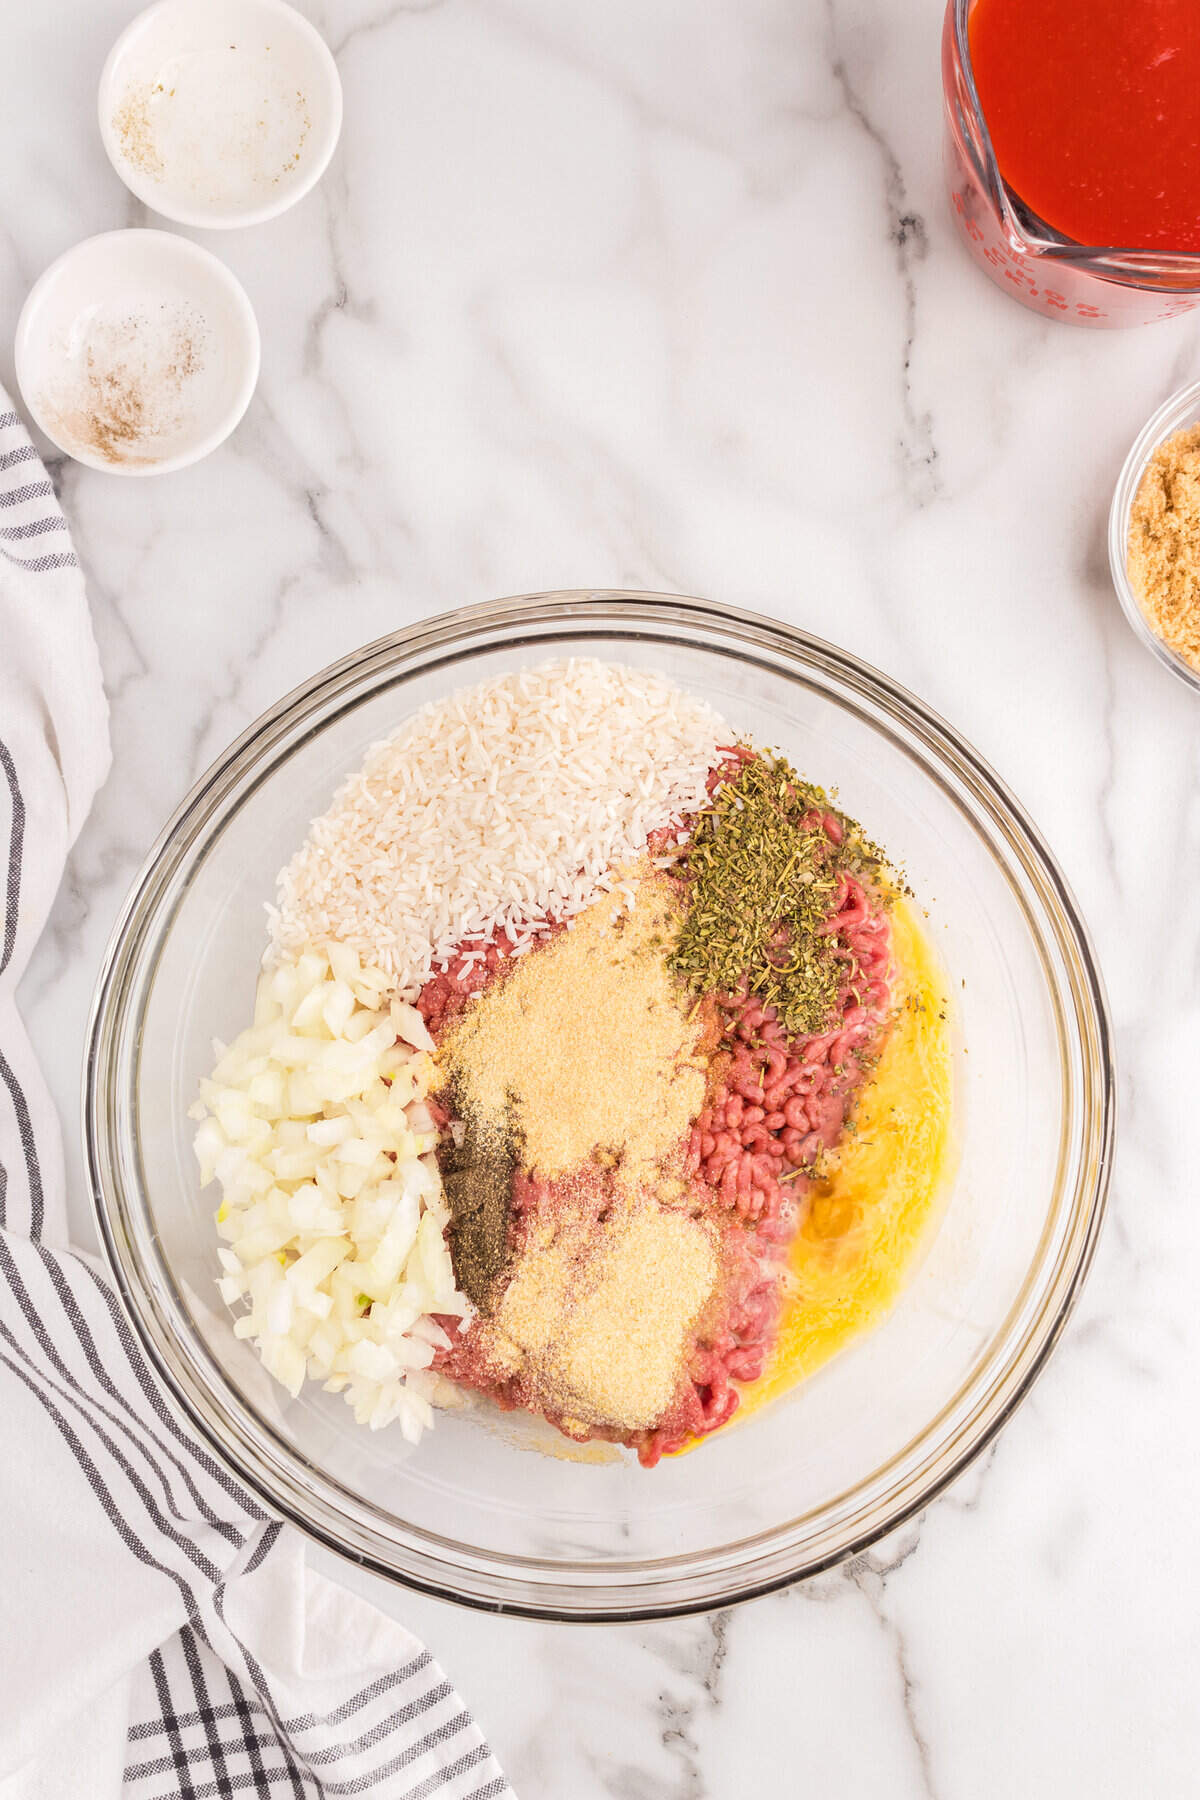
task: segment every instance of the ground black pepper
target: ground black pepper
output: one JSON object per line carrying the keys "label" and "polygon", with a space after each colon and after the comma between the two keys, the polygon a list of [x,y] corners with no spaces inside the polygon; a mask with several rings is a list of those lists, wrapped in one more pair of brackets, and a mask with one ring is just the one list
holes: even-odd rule
{"label": "ground black pepper", "polygon": [[444,1190],[451,1210],[451,1220],[446,1233],[457,1285],[482,1314],[492,1311],[494,1285],[507,1260],[513,1174],[518,1160],[511,1136],[472,1118],[469,1108],[460,1108],[452,1094],[447,1096],[452,1111],[461,1122],[457,1144],[452,1135],[445,1136],[438,1152]]}

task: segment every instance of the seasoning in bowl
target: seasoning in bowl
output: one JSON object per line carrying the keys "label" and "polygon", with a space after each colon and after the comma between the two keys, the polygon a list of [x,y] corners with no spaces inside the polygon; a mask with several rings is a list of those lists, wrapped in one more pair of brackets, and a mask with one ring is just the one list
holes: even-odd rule
{"label": "seasoning in bowl", "polygon": [[1146,466],[1131,509],[1126,564],[1130,584],[1147,624],[1169,650],[1200,672],[1200,427],[1200,423],[1177,432],[1159,445]]}
{"label": "seasoning in bowl", "polygon": [[140,229],[107,233],[85,240],[52,264],[31,290],[18,323],[15,356],[18,384],[35,421],[60,449],[83,463],[109,473],[139,476],[182,468],[211,451],[227,437],[245,412],[255,385],[259,361],[259,334],[249,299],[227,268],[206,250],[174,234]]}
{"label": "seasoning in bowl", "polygon": [[110,465],[156,461],[156,450],[177,440],[189,409],[188,387],[204,372],[208,331],[202,315],[187,307],[160,303],[149,308],[132,307],[116,313],[102,312],[86,321],[73,357],[64,363],[58,383],[46,391],[56,442],[76,442]]}
{"label": "seasoning in bowl", "polygon": [[210,229],[259,223],[280,213],[310,190],[328,164],[339,135],[342,113],[341,83],[330,50],[307,19],[282,0],[158,0],[126,27],[107,60],[100,82],[99,124],[106,151],[120,178],[143,203],[180,222]]}

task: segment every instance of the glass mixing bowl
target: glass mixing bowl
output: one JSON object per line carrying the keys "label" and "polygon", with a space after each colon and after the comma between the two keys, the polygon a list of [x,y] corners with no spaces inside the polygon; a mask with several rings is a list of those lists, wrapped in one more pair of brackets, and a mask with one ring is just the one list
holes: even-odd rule
{"label": "glass mixing bowl", "polygon": [[[86,1149],[100,1227],[128,1313],[154,1364],[201,1436],[276,1513],[387,1577],[480,1608],[567,1619],[628,1619],[719,1607],[809,1575],[866,1546],[925,1505],[992,1437],[1026,1392],[1062,1328],[1092,1256],[1103,1212],[1115,1112],[1110,1027],[1095,958],[1070,893],[1035,829],[974,751],[908,694],[846,654],[775,622],[694,600],[613,591],[523,597],[440,617],[389,637],[332,666],[253,725],[206,774],[166,827],[127,902],[104,965],[94,1009],[85,1090]],[[465,684],[567,653],[655,668],[712,702],[736,729],[783,750],[802,772],[830,787],[903,866],[922,904],[955,1001],[958,1162],[942,1212],[898,1301],[882,1323],[775,1405],[649,1473],[630,1461],[586,1463],[544,1453],[548,1430],[521,1416],[448,1412],[418,1447],[357,1427],[342,1400],[317,1390],[293,1401],[268,1377],[215,1296],[214,1192],[199,1191],[187,1113],[216,1036],[227,1040],[247,1021],[276,872],[365,750],[420,705]]]}

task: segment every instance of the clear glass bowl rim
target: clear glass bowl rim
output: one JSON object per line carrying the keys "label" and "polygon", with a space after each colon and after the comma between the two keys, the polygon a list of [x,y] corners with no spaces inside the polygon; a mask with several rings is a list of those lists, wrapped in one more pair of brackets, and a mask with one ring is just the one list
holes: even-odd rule
{"label": "clear glass bowl rim", "polygon": [[[401,1585],[480,1610],[568,1622],[624,1622],[713,1610],[785,1587],[860,1553],[925,1508],[996,1437],[1039,1374],[1065,1325],[1090,1266],[1105,1213],[1116,1115],[1116,1078],[1107,998],[1089,935],[1072,894],[1039,832],[995,773],[957,733],[910,693],[850,654],[781,622],[692,597],[621,590],[568,590],[517,596],[440,615],[373,642],[330,665],[263,714],[213,763],[172,815],[148,855],[114,926],[93,1000],[83,1081],[84,1153],[97,1228],[123,1308],[151,1364],[206,1448],[268,1508],[332,1550]],[[307,721],[322,718],[374,676],[427,653],[503,647],[525,628],[636,637],[639,619],[655,629],[702,630],[726,651],[752,661],[755,648],[835,680],[915,738],[999,830],[1012,861],[1005,869],[1011,884],[1019,876],[1037,898],[1068,978],[1053,991],[1064,1070],[1069,1050],[1080,1059],[1073,1162],[1063,1247],[1039,1310],[999,1375],[973,1381],[971,1410],[954,1438],[848,1530],[835,1525],[803,1555],[786,1541],[797,1520],[732,1547],[752,1554],[729,1564],[726,1547],[690,1557],[627,1565],[551,1564],[473,1551],[439,1540],[452,1559],[428,1551],[428,1533],[382,1539],[362,1501],[339,1509],[324,1492],[334,1484],[309,1472],[281,1441],[224,1414],[205,1375],[212,1358],[193,1332],[175,1330],[174,1286],[156,1250],[145,1199],[124,1178],[133,1142],[134,1091],[121,1092],[119,1051],[149,982],[141,952],[170,926],[159,907],[173,877],[225,798],[244,787],[243,802],[260,784],[262,759]]]}
{"label": "clear glass bowl rim", "polygon": [[1200,380],[1177,390],[1151,415],[1129,451],[1117,481],[1109,514],[1108,549],[1112,580],[1125,617],[1141,643],[1163,665],[1195,692],[1200,692],[1200,672],[1187,663],[1155,633],[1143,613],[1127,573],[1127,551],[1131,513],[1146,467],[1157,448],[1168,438],[1190,423],[1200,423]]}

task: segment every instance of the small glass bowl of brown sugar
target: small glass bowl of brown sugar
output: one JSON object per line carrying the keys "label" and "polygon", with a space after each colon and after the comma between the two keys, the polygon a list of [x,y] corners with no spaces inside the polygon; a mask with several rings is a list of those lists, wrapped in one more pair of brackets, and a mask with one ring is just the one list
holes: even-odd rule
{"label": "small glass bowl of brown sugar", "polygon": [[1200,693],[1200,385],[1199,381],[1175,393],[1151,416],[1129,453],[1116,486],[1109,521],[1109,554],[1113,581],[1123,609],[1134,632],[1156,658],[1196,691]]}

